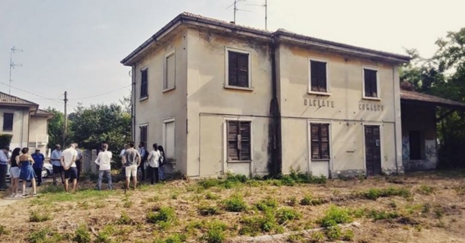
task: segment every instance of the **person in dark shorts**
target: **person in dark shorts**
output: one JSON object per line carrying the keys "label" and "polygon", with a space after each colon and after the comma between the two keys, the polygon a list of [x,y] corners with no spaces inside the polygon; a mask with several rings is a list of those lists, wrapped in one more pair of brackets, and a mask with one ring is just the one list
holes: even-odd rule
{"label": "person in dark shorts", "polygon": [[37,186],[40,186],[42,182],[42,172],[45,158],[43,154],[41,153],[39,148],[36,148],[35,153],[34,153],[30,156],[32,157],[34,161],[33,168],[37,178]]}
{"label": "person in dark shorts", "polygon": [[65,179],[64,188],[67,193],[69,190],[69,184],[68,182],[71,178],[73,185],[71,192],[75,192],[77,184],[77,170],[75,161],[76,161],[77,156],[77,152],[75,149],[76,144],[73,143],[66,149],[62,152],[61,160],[61,164],[64,170],[65,174]]}
{"label": "person in dark shorts", "polygon": [[60,176],[62,184],[64,184],[64,171],[60,161],[61,159],[62,152],[61,150],[61,146],[58,144],[57,144],[52,152],[51,157],[50,159],[53,167],[53,185],[57,185],[56,178],[56,176]]}

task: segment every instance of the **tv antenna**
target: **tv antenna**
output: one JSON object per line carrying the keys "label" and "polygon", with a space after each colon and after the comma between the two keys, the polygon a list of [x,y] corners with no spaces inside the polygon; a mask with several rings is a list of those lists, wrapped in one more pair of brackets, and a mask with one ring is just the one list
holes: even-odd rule
{"label": "tv antenna", "polygon": [[246,2],[246,0],[234,0],[234,3],[227,7],[226,9],[228,9],[232,7],[233,5],[234,9],[233,7],[234,11],[234,24],[236,24],[236,12],[238,11],[251,12],[247,10],[239,9],[237,7],[237,3],[242,2]]}
{"label": "tv antenna", "polygon": [[247,4],[245,5],[256,6],[264,7],[265,11],[265,30],[267,30],[267,18],[268,20],[267,13],[268,7],[267,0],[265,0],[265,3],[263,4]]}
{"label": "tv antenna", "polygon": [[13,54],[17,52],[22,52],[24,51],[20,49],[16,49],[16,48],[14,45],[10,50],[10,63],[9,80],[9,93],[11,96],[11,85],[12,81],[13,81],[11,77],[12,77],[12,69],[15,69],[15,67],[22,67],[22,64],[15,64],[13,60]]}

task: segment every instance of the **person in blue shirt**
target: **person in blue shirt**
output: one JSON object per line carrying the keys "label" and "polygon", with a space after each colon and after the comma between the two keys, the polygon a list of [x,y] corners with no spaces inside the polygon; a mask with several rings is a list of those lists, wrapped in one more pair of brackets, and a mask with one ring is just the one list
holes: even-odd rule
{"label": "person in blue shirt", "polygon": [[30,156],[32,157],[34,161],[33,168],[35,172],[37,179],[37,186],[40,186],[42,182],[42,172],[45,158],[43,154],[41,153],[39,148],[36,148],[35,153],[34,153]]}

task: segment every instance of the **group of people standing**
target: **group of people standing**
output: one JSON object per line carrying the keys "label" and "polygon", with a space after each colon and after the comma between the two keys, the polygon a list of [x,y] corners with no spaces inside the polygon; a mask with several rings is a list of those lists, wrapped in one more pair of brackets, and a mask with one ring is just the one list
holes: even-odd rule
{"label": "group of people standing", "polygon": [[161,180],[165,179],[164,171],[163,167],[165,163],[165,155],[164,150],[162,146],[157,144],[156,143],[152,145],[152,151],[148,152],[143,141],[139,145],[139,150],[134,149],[135,145],[132,141],[124,147],[126,148],[121,151],[120,155],[122,159],[122,164],[126,178],[126,189],[129,189],[130,179],[132,176],[133,180],[133,186],[136,190],[137,182],[137,178],[138,172],[140,169],[141,176],[141,180],[145,180],[146,175],[151,178],[151,184],[157,183]]}
{"label": "group of people standing", "polygon": [[[42,182],[42,169],[45,158],[41,152],[40,154],[40,149],[36,149],[35,153],[31,155],[29,153],[29,148],[15,148],[12,152],[10,157],[9,154],[10,150],[9,147],[5,147],[0,152],[0,190],[7,190],[6,181],[6,168],[10,165],[11,191],[10,197],[15,198],[20,198],[28,196],[26,189],[26,185],[27,181],[31,181],[33,191],[31,196],[37,196],[37,186],[40,186]],[[22,193],[19,193],[19,180],[22,179]],[[36,185],[36,175],[38,177],[38,181]]]}
{"label": "group of people standing", "polygon": [[[27,181],[31,181],[32,191],[33,196],[37,195],[37,186],[40,186],[42,182],[42,174],[45,158],[38,147],[33,154],[29,155],[29,148],[15,148],[9,157],[10,150],[8,146],[0,150],[0,190],[7,190],[6,179],[6,172],[9,164],[10,165],[11,185],[11,197],[18,198],[28,196],[26,192],[26,185]],[[153,144],[150,152],[145,148],[145,144],[141,142],[138,149],[135,149],[135,144],[132,142],[127,144],[120,154],[122,162],[122,171],[125,175],[126,179],[126,189],[129,189],[130,181],[132,176],[134,190],[136,189],[138,178],[138,170],[142,181],[148,176],[153,184],[165,179],[164,169],[165,159],[165,155],[163,147],[157,144]],[[76,143],[71,143],[69,147],[62,151],[60,145],[56,145],[49,158],[53,168],[53,184],[57,186],[57,177],[60,178],[65,191],[69,191],[74,192],[82,170],[82,162],[83,156]],[[104,176],[107,178],[109,190],[113,189],[111,173],[111,168],[112,152],[108,150],[108,143],[103,143],[94,162],[99,166],[97,189],[101,190],[102,180]],[[22,194],[19,193],[19,186],[20,178],[22,181]],[[68,182],[71,181],[71,188]]]}

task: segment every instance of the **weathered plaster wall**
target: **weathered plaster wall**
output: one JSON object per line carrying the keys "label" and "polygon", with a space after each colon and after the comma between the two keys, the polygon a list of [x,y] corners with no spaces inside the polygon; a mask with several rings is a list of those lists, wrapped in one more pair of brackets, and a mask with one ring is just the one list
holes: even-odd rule
{"label": "weathered plaster wall", "polygon": [[[189,124],[188,143],[188,176],[211,176],[231,170],[235,173],[246,174],[264,173],[268,159],[268,119],[271,96],[271,67],[268,44],[249,39],[239,39],[236,35],[220,34],[210,31],[191,28],[188,32],[188,117]],[[227,163],[224,148],[224,126],[226,119],[252,119],[253,152],[252,163]],[[252,90],[225,89],[226,53],[226,48],[231,48],[249,52],[251,56],[251,74]]]}
{"label": "weathered plaster wall", "polygon": [[[150,152],[153,143],[163,144],[163,121],[169,119],[175,119],[175,153],[174,170],[180,170],[182,173],[187,174],[186,136],[187,108],[186,93],[187,95],[187,45],[186,30],[182,28],[178,28],[163,40],[157,47],[153,49],[141,60],[136,64],[135,79],[136,84],[135,97],[136,121],[134,142],[139,143],[140,139],[140,133],[139,126],[146,124],[148,132],[147,140],[148,146]],[[175,85],[175,89],[165,92],[163,91],[164,67],[165,54],[173,50],[175,51],[175,64],[176,68]],[[141,69],[148,68],[148,98],[144,100],[139,99],[140,95]]]}
{"label": "weathered plaster wall", "polygon": [[[41,153],[46,154],[47,147],[46,146],[47,142],[46,139],[48,134],[48,130],[47,125],[48,125],[47,118],[45,117],[33,116],[30,118],[29,133],[29,146],[32,152],[36,147],[40,148],[41,152]],[[43,142],[43,144],[36,144],[36,142]]]}
{"label": "weathered plaster wall", "polygon": [[[400,89],[393,83],[398,82],[397,68],[393,65],[362,59],[311,50],[285,44],[281,44],[279,50],[279,97],[282,117],[283,153],[283,173],[288,173],[291,166],[295,169],[297,165],[303,170],[321,173],[321,162],[317,162],[315,166],[320,167],[313,171],[309,155],[309,120],[318,123],[330,123],[330,131],[331,141],[330,145],[331,159],[329,166],[332,174],[336,175],[345,171],[355,171],[362,172],[365,168],[365,156],[364,133],[363,125],[381,125],[381,154],[383,171],[388,172],[396,171],[396,160],[400,159],[401,141],[396,135],[396,129],[400,131],[400,110],[396,100]],[[327,61],[328,68],[329,96],[309,94],[309,75],[310,59]],[[363,67],[367,67],[377,69],[380,89],[380,100],[369,100],[363,99]],[[399,156],[396,159],[396,146],[398,146]]]}
{"label": "weathered plaster wall", "polygon": [[28,142],[28,138],[29,126],[28,128],[29,120],[29,108],[6,107],[0,107],[0,129],[3,129],[3,113],[13,113],[13,131],[5,131],[1,130],[0,133],[3,134],[9,134],[13,135],[10,146],[12,150],[16,147],[26,147]]}

